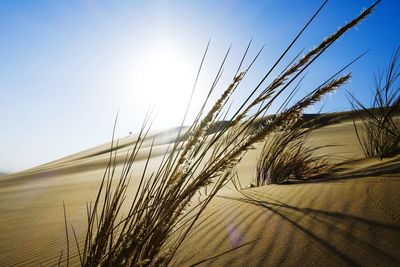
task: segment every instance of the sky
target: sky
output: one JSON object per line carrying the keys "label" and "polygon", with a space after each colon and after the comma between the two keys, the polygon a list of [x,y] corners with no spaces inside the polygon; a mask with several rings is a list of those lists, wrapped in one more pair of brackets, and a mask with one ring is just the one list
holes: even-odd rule
{"label": "sky", "polygon": [[[323,1],[268,0],[260,1],[239,0],[147,1],[47,0],[27,1],[1,0],[0,5],[0,104],[1,132],[0,171],[12,172],[24,170],[110,141],[115,115],[119,112],[117,136],[122,137],[139,130],[147,110],[151,107],[156,111],[153,129],[162,129],[179,125],[204,51],[209,40],[210,45],[191,108],[193,115],[202,102],[226,50],[232,45],[221,80],[212,99],[228,84],[250,39],[252,43],[249,55],[253,57],[264,44],[263,52],[233,97],[233,106],[241,103]],[[383,0],[372,15],[355,29],[347,33],[313,64],[302,84],[299,97],[313,89],[343,66],[368,49],[367,54],[350,68],[353,73],[351,82],[316,106],[306,112],[317,112],[323,104],[326,112],[350,110],[346,89],[366,104],[370,102],[373,73],[385,67],[395,47],[400,45],[400,0]],[[330,0],[323,10],[298,41],[285,62],[302,50],[307,51],[346,22],[359,14],[362,9],[372,4],[373,0]]]}

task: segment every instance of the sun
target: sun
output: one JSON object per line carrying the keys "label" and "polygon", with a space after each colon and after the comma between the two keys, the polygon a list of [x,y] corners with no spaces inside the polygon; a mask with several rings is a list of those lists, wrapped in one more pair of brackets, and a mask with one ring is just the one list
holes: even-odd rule
{"label": "sun", "polygon": [[195,65],[188,60],[179,50],[177,46],[169,43],[162,43],[148,48],[147,47],[146,51],[137,62],[134,84],[135,84],[135,94],[145,103],[152,106],[157,112],[157,117],[163,120],[170,120],[176,123],[175,117],[181,119],[187,104],[194,81]]}

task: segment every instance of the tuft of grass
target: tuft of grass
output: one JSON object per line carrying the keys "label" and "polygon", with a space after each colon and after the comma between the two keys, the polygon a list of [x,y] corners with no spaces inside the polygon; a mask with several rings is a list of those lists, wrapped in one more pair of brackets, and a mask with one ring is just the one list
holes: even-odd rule
{"label": "tuft of grass", "polygon": [[[116,177],[118,140],[112,139],[110,157],[95,201],[87,204],[87,230],[83,244],[76,241],[81,266],[165,266],[171,264],[181,244],[191,232],[194,224],[212,199],[222,187],[229,182],[234,174],[234,168],[241,160],[245,153],[258,143],[263,142],[279,129],[301,116],[305,108],[317,102],[326,94],[338,88],[349,79],[350,73],[337,79],[336,75],[273,118],[268,124],[254,129],[253,122],[263,117],[279,96],[333,43],[348,30],[355,26],[370,14],[379,1],[327,38],[300,59],[296,58],[275,77],[270,84],[264,87],[264,83],[326,3],[326,0],[306,24],[285,51],[281,54],[240,107],[230,111],[227,104],[257,58],[259,53],[252,59],[246,68],[242,67],[251,44],[250,42],[230,83],[209,111],[205,111],[206,104],[220,78],[229,50],[224,57],[204,103],[197,116],[186,132],[180,131],[175,141],[164,155],[157,169],[149,172],[148,167],[152,152],[151,148],[138,183],[138,188],[134,196],[128,196],[127,191],[133,172],[133,166],[143,143],[151,126],[150,115],[147,115],[133,148],[128,153],[119,178]],[[226,122],[219,131],[212,133],[209,128],[223,118]],[[207,195],[195,203],[193,197],[206,187],[210,188]],[[200,74],[208,49],[208,45],[197,74]],[[181,125],[185,122],[186,113]],[[127,204],[128,197],[132,197]],[[186,137],[182,142],[182,136]]]}
{"label": "tuft of grass", "polygon": [[332,123],[335,119],[324,120],[324,119],[317,118],[304,123],[300,118],[288,124],[274,134],[264,145],[261,151],[257,164],[255,186],[261,186],[268,184],[282,184],[297,181],[302,181],[319,177],[328,173],[332,165],[330,164],[328,155],[318,155],[314,154],[322,148],[330,146],[328,145],[313,147],[306,145],[309,135],[312,131]]}
{"label": "tuft of grass", "polygon": [[400,118],[398,117],[400,114],[400,82],[399,84],[400,68],[399,60],[400,54],[400,46],[394,52],[386,69],[378,73],[374,76],[373,99],[370,109],[350,93],[350,102],[354,110],[360,110],[361,127],[356,125],[355,119],[353,119],[354,128],[362,151],[366,157],[380,157],[381,159],[385,157],[392,157],[400,152]]}

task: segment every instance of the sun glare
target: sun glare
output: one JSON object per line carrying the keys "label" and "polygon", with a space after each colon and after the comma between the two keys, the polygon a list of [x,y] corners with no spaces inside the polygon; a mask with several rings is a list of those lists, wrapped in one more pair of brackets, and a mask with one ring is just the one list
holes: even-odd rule
{"label": "sun glare", "polygon": [[135,92],[143,102],[154,107],[157,112],[159,118],[164,120],[170,118],[180,117],[188,100],[194,79],[195,66],[188,60],[184,58],[182,54],[175,48],[171,45],[166,44],[147,49],[148,53],[142,56],[141,60],[138,60],[138,68],[136,68]]}

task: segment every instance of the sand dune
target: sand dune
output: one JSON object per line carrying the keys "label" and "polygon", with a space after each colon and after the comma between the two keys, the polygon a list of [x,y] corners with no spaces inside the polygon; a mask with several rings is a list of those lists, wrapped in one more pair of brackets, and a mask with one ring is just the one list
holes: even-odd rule
{"label": "sand dune", "polygon": [[359,161],[344,165],[345,170],[335,179],[323,182],[281,186],[273,185],[245,190],[241,193],[235,192],[224,192],[211,203],[203,217],[206,218],[182,247],[180,253],[183,265],[218,266],[377,266],[398,266],[400,262],[400,215],[398,205],[400,198],[398,192],[400,188],[400,164],[398,158],[393,161],[378,162],[374,160]]}
{"label": "sand dune", "polygon": [[[363,159],[354,134],[352,122],[346,121],[317,130],[311,138],[313,144],[335,144],[339,146],[327,148],[326,152],[336,154],[335,162],[340,163],[329,177],[324,180],[294,185],[272,185],[235,192],[229,184],[209,205],[191,234],[177,254],[178,265],[187,266],[195,264],[202,266],[311,266],[352,266],[356,265],[371,266],[400,266],[400,195],[400,157],[380,161],[376,159]],[[109,144],[105,144],[23,172],[0,177],[0,266],[36,266],[40,263],[46,266],[56,264],[61,250],[66,247],[62,202],[66,203],[68,223],[73,224],[80,239],[85,226],[85,202],[94,198],[109,157]],[[147,157],[153,136],[156,140],[149,168],[155,168],[169,144],[175,139],[178,128],[169,131],[152,133],[140,153],[141,160]],[[253,180],[259,147],[246,155],[237,169],[243,187]],[[120,155],[117,161],[122,162],[128,149],[134,144],[135,136],[119,140]],[[144,164],[142,160],[134,164],[139,173]],[[133,177],[130,191],[134,191],[138,177]],[[77,264],[76,249],[72,251],[73,263]]]}

